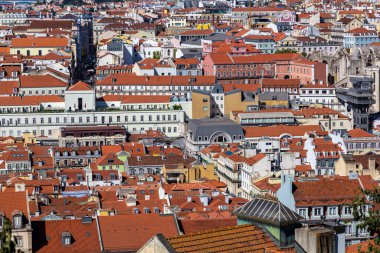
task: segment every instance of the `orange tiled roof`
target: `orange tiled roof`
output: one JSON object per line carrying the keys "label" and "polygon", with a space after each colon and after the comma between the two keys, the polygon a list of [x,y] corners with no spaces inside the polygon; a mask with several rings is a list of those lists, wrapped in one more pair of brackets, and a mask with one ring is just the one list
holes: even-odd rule
{"label": "orange tiled roof", "polygon": [[67,83],[60,80],[61,79],[56,78],[51,75],[30,75],[28,76],[20,76],[19,81],[20,79],[20,88],[32,88],[51,87],[66,87]]}
{"label": "orange tiled roof", "polygon": [[66,38],[43,37],[37,37],[39,38],[14,38],[12,39],[10,47],[13,48],[35,47],[58,48],[62,48],[70,46],[69,45],[69,40]]}
{"label": "orange tiled roof", "polygon": [[16,210],[18,210],[22,212],[25,217],[29,216],[27,204],[27,196],[26,192],[0,192],[0,212],[3,212],[6,217],[10,219],[12,219],[12,212]]}
{"label": "orange tiled roof", "polygon": [[371,137],[376,137],[376,135],[372,134],[369,133],[361,129],[356,128],[356,129],[349,130],[348,133],[350,137],[354,138]]}
{"label": "orange tiled roof", "polygon": [[[119,250],[126,251],[136,251],[140,248],[152,237],[158,233],[161,233],[165,236],[169,237],[178,235],[178,232],[174,217],[171,215],[162,216],[158,214],[140,214],[134,215],[122,215],[103,217],[99,217],[99,223],[105,252],[106,251],[115,251]],[[128,240],[124,239],[128,237]]]}
{"label": "orange tiled roof", "polygon": [[361,187],[359,181],[356,179],[349,179],[348,177],[333,176],[325,178],[323,177],[318,177],[318,180],[314,181],[298,181],[294,183],[295,187],[294,195],[296,206],[321,206],[335,204],[350,204],[357,196],[361,194]]}
{"label": "orange tiled roof", "polygon": [[[38,253],[59,252],[101,252],[98,232],[95,220],[88,224],[83,224],[80,219],[75,220],[71,220],[58,220],[36,221],[32,221],[33,234],[32,232],[33,240],[33,251]],[[72,242],[70,245],[63,245],[62,240],[62,234],[66,232],[70,233]]]}
{"label": "orange tiled roof", "polygon": [[79,91],[92,90],[91,86],[88,84],[84,82],[81,81],[77,82],[77,83],[73,85],[68,88],[68,91]]}
{"label": "orange tiled roof", "polygon": [[228,227],[182,236],[174,237],[167,239],[170,244],[178,253],[185,252],[238,252],[242,253],[247,252],[264,252],[269,249],[278,249],[278,248],[266,233],[261,229],[252,225],[239,225],[241,226]]}

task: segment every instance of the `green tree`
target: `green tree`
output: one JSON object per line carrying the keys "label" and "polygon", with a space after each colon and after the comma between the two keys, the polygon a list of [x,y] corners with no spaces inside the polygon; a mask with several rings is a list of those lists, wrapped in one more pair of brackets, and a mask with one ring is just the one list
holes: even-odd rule
{"label": "green tree", "polygon": [[[380,204],[380,186],[372,190],[364,190],[362,195],[358,196],[354,200],[351,205],[353,209],[353,214],[355,221],[359,222],[358,227],[360,228],[367,229],[371,235],[377,235],[373,243],[371,242],[368,246],[366,251],[358,251],[361,252],[371,252],[380,253],[380,242],[379,238],[380,232],[380,211],[378,207]],[[369,210],[367,208],[368,200],[372,201],[375,206],[376,207]]]}
{"label": "green tree", "polygon": [[15,252],[15,244],[13,240],[12,239],[12,233],[11,235],[12,230],[12,226],[11,222],[8,218],[4,218],[3,229],[1,233],[0,231],[1,249],[1,253],[11,253]]}
{"label": "green tree", "polygon": [[161,53],[158,51],[154,51],[153,54],[153,59],[160,59],[161,57]]}

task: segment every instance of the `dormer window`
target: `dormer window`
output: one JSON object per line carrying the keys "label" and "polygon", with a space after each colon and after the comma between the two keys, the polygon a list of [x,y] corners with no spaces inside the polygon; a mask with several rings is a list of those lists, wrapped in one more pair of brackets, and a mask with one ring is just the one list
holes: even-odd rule
{"label": "dormer window", "polygon": [[0,77],[4,77],[5,76],[5,72],[4,71],[0,71]]}
{"label": "dormer window", "polygon": [[40,186],[35,186],[34,192],[36,193],[34,194],[39,194],[40,192]]}
{"label": "dormer window", "polygon": [[58,185],[54,185],[54,192],[58,192],[59,190],[59,186]]}
{"label": "dormer window", "polygon": [[13,228],[18,229],[22,228],[23,227],[22,216],[21,212],[19,211],[18,210],[16,215],[15,213],[13,216]]}
{"label": "dormer window", "polygon": [[116,179],[116,175],[114,173],[110,173],[110,180],[115,180]]}
{"label": "dormer window", "polygon": [[154,213],[160,213],[160,211],[158,207],[154,207]]}
{"label": "dormer window", "polygon": [[19,74],[15,71],[13,72],[12,73],[12,77],[17,77],[18,75]]}
{"label": "dormer window", "polygon": [[150,213],[150,212],[149,208],[145,207],[144,208],[144,213],[146,214]]}
{"label": "dormer window", "polygon": [[72,238],[70,233],[68,232],[63,232],[62,235],[62,244],[65,245],[71,245],[72,240],[71,240]]}
{"label": "dormer window", "polygon": [[139,214],[139,209],[138,208],[134,208],[134,214]]}

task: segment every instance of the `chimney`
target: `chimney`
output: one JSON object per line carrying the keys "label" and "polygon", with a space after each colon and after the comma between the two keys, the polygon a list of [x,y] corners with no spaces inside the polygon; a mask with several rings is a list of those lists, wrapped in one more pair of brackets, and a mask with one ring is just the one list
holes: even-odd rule
{"label": "chimney", "polygon": [[192,197],[191,196],[187,196],[187,202],[191,202],[192,201]]}

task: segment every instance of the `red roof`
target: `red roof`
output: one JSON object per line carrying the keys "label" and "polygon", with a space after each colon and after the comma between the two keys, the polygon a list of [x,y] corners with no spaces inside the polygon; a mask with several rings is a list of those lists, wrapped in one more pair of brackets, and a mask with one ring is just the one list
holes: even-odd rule
{"label": "red roof", "polygon": [[27,193],[25,192],[0,192],[0,212],[3,212],[6,217],[10,219],[12,219],[12,212],[16,210],[21,211],[26,218],[30,217],[29,216],[27,204]]}
{"label": "red roof", "polygon": [[10,47],[16,48],[33,47],[39,47],[54,48],[58,47],[61,48],[68,47],[69,45],[69,40],[66,38],[43,37],[37,37],[39,38],[14,38],[12,39]]}
{"label": "red roof", "polygon": [[19,80],[20,82],[20,88],[33,88],[52,87],[66,87],[67,83],[62,81],[59,79],[51,75],[31,75],[27,76],[20,76]]}
{"label": "red roof", "polygon": [[179,235],[174,215],[146,214],[135,214],[133,215],[101,216],[99,218],[99,223],[105,252],[106,251],[116,251],[120,250],[125,251],[136,251],[142,247],[148,240],[158,233],[160,233],[167,237]]}
{"label": "red roof", "polygon": [[[67,219],[65,220],[32,221],[33,237],[33,252],[44,253],[49,253],[54,252],[58,253],[75,252],[101,252],[98,232],[95,219],[90,223],[82,223],[82,220],[78,219],[74,220]],[[62,242],[63,233],[71,236],[71,244],[65,246]]]}
{"label": "red roof", "polygon": [[352,202],[357,196],[362,194],[361,189],[361,185],[357,179],[350,179],[347,177],[333,176],[323,178],[325,177],[318,177],[317,180],[311,181],[299,181],[295,182],[295,190],[293,194],[296,202],[296,206],[315,206],[334,205],[351,204]]}
{"label": "red roof", "polygon": [[176,252],[242,252],[250,253],[257,252],[268,252],[269,249],[274,249],[279,250],[275,243],[271,240],[270,236],[261,229],[252,225],[243,225],[231,227],[226,227],[218,229],[181,236],[170,238],[167,240]]}
{"label": "red roof", "polygon": [[81,81],[77,82],[77,83],[73,85],[68,88],[68,91],[79,91],[92,90],[92,87],[88,84],[84,82]]}
{"label": "red roof", "polygon": [[369,133],[361,129],[357,128],[355,129],[349,130],[348,133],[350,136],[350,137],[355,138],[372,137],[376,137],[376,135],[372,134]]}

